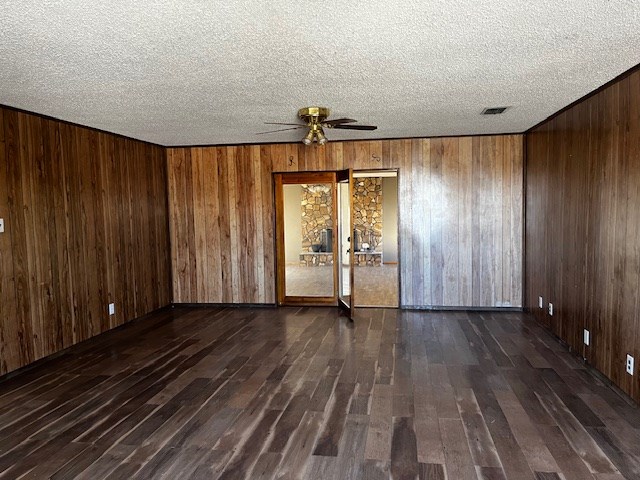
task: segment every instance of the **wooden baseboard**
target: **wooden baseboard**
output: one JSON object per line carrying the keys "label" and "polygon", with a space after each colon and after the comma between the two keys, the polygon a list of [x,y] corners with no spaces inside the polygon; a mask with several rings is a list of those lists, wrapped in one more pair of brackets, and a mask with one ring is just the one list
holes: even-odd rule
{"label": "wooden baseboard", "polygon": [[172,303],[171,307],[176,308],[184,307],[191,308],[214,308],[219,307],[228,308],[272,308],[278,306],[274,303],[184,303],[178,302],[176,303]]}
{"label": "wooden baseboard", "polygon": [[479,306],[447,306],[425,305],[403,305],[399,308],[409,310],[420,310],[443,311],[455,311],[478,312],[523,312],[523,307],[503,307],[491,306],[487,307]]}

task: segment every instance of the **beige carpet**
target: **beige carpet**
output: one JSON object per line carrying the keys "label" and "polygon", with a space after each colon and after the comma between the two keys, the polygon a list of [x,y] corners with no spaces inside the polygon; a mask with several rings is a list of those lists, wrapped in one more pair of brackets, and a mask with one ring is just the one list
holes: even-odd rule
{"label": "beige carpet", "polygon": [[[355,294],[356,306],[398,307],[398,282],[397,265],[383,265],[381,266],[359,266],[355,268]],[[306,267],[289,264],[286,268],[286,296],[333,296],[333,266],[311,267]]]}
{"label": "beige carpet", "polygon": [[359,266],[355,268],[354,289],[356,306],[398,307],[398,282],[397,265],[383,265],[381,266]]}

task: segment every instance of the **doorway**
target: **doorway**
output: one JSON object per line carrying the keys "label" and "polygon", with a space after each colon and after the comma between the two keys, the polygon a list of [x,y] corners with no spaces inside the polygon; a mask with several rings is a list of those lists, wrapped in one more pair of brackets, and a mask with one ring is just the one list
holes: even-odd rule
{"label": "doorway", "polygon": [[398,308],[399,287],[398,222],[398,184],[397,171],[373,171],[356,171],[353,175],[354,245],[355,253],[354,272],[355,307],[383,307]]}
{"label": "doorway", "polygon": [[335,268],[337,243],[334,233],[337,229],[336,205],[337,201],[336,176],[335,172],[275,174],[276,214],[277,277],[278,305],[336,305],[337,273]]}
{"label": "doorway", "polygon": [[370,171],[354,172],[347,170],[339,172],[303,172],[274,174],[276,204],[277,296],[279,305],[341,305],[353,316],[355,307],[397,307],[399,286],[398,263],[398,250],[397,171]]}

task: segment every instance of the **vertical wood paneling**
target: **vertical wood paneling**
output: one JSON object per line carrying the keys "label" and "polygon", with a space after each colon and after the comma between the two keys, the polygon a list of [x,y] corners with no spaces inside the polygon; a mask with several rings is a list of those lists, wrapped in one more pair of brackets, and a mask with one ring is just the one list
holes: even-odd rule
{"label": "vertical wood paneling", "polygon": [[[503,248],[510,248],[510,256],[511,264],[509,269],[504,272],[504,279],[508,282],[509,272],[515,271],[519,274],[510,275],[511,290],[509,295],[505,295],[504,302],[507,302],[507,298],[520,299],[522,305],[524,286],[524,272],[522,267],[524,260],[524,221],[523,217],[524,209],[524,144],[521,140],[517,142],[506,142],[507,146],[504,159],[504,169],[509,164],[511,169],[510,186],[510,202],[509,206],[510,224],[508,242]],[[517,266],[513,262],[518,262]]]}
{"label": "vertical wood paneling", "polygon": [[[195,261],[196,275],[196,289],[195,293],[197,298],[205,297],[207,288],[209,271],[206,259],[208,259],[208,249],[206,219],[206,215],[194,215],[194,239],[196,251],[201,253],[205,261]],[[206,191],[204,182],[205,170],[206,165],[203,158],[203,148],[194,148],[192,152],[192,176],[191,180],[193,187],[193,202],[195,210],[205,212],[205,195]]]}
{"label": "vertical wood paneling", "polygon": [[34,358],[33,329],[30,319],[29,271],[27,265],[27,231],[24,219],[23,210],[29,209],[23,207],[23,189],[22,170],[27,167],[22,165],[22,139],[20,138],[19,117],[17,113],[12,111],[5,111],[4,120],[6,148],[8,195],[8,214],[5,218],[6,228],[10,228],[11,247],[7,254],[11,256],[13,260],[14,281],[15,289],[14,297],[8,296],[7,302],[15,302],[17,309],[16,316],[3,323],[16,324],[18,355],[9,361],[16,367],[26,365]]}
{"label": "vertical wood paneling", "polygon": [[458,205],[464,202],[463,188],[460,184],[461,177],[459,167],[460,154],[459,149],[460,143],[458,139],[443,139],[442,164],[442,188],[441,199],[443,206],[441,213],[443,219],[440,239],[443,263],[442,270],[442,298],[441,305],[450,305],[459,304],[461,297],[458,287],[461,274],[458,253],[460,242],[458,226],[462,224],[459,216],[459,210]]}
{"label": "vertical wood paneling", "polygon": [[478,213],[474,227],[477,232],[473,242],[477,257],[477,280],[474,284],[474,299],[477,304],[482,305],[486,304],[489,298],[495,297],[496,280],[494,267],[496,262],[496,243],[497,239],[494,234],[496,229],[495,188],[493,175],[494,171],[493,162],[496,155],[496,138],[485,137],[477,139],[477,151],[478,159],[475,172],[478,186],[474,188],[478,209]]}
{"label": "vertical wood paneling", "polygon": [[[21,146],[21,162],[23,166],[21,180],[24,186],[22,199],[27,208],[23,208],[25,230],[33,232],[33,235],[27,235],[27,252],[32,252],[36,247],[36,243],[46,237],[46,231],[41,227],[44,220],[42,215],[44,200],[43,196],[36,194],[43,189],[41,176],[42,150],[42,134],[39,118],[34,116],[20,116],[19,121],[19,127],[25,141]],[[44,348],[42,340],[46,334],[43,323],[43,316],[47,313],[42,304],[45,300],[48,283],[44,275],[40,257],[33,256],[27,253],[27,271],[32,272],[28,277],[30,308],[30,321],[34,333],[32,342],[35,358],[42,358]],[[49,258],[48,244],[42,241],[42,257]]]}
{"label": "vertical wood paneling", "polygon": [[[640,259],[640,245],[638,241],[640,237],[640,215],[638,215],[638,206],[640,202],[640,168],[637,168],[640,160],[640,75],[629,76],[628,112],[626,130],[627,134],[624,140],[625,150],[624,154],[629,156],[631,168],[628,180],[631,193],[628,200],[627,207],[630,216],[633,220],[632,227],[628,229],[627,244],[629,258]],[[630,344],[629,351],[636,359],[640,358],[640,261],[635,261],[630,263],[629,267],[633,275],[633,281],[629,283],[629,296],[633,297],[634,302],[628,302],[628,306],[625,324],[626,330],[625,337]],[[634,376],[636,383],[632,388],[635,400],[640,401],[640,387],[636,376]],[[632,290],[635,283],[636,292]]]}
{"label": "vertical wood paneling", "polygon": [[[238,167],[242,168],[243,159],[239,154],[244,147],[230,147],[230,153],[227,157],[227,164],[226,162],[229,199],[229,217],[230,239],[231,294],[231,302],[236,303],[240,302],[241,294],[241,273],[248,262],[244,261],[246,255],[239,256],[246,252],[246,248],[244,248],[241,229],[245,225],[239,225],[237,215],[240,208],[239,202],[242,201],[237,188],[242,188],[242,183],[237,179],[236,168]],[[251,298],[251,292],[247,292],[247,297]],[[243,181],[249,181],[248,178]]]}
{"label": "vertical wood paneling", "polygon": [[275,250],[275,239],[274,198],[273,183],[270,172],[274,171],[273,163],[275,158],[280,158],[287,156],[277,152],[274,154],[274,148],[261,147],[260,154],[260,176],[262,187],[262,234],[264,274],[260,281],[264,284],[264,297],[263,301],[268,303],[276,297],[275,264],[272,260]]}
{"label": "vertical wood paneling", "polygon": [[322,147],[298,144],[167,149],[174,301],[190,303],[275,303],[273,188],[272,173],[286,171],[329,171],[350,167],[356,169],[399,168],[401,302],[402,306],[520,306],[522,293],[522,135],[391,140],[358,142],[331,142]]}
{"label": "vertical wood paneling", "polygon": [[[107,303],[116,302],[112,294],[109,290],[108,286],[113,284],[114,280],[114,270],[109,268],[107,263],[114,255],[115,251],[113,229],[112,230],[114,212],[113,209],[105,208],[105,205],[110,205],[111,200],[110,196],[113,174],[112,169],[114,156],[113,158],[112,142],[107,134],[100,134],[98,137],[98,157],[103,159],[101,162],[96,162],[96,167],[98,171],[96,175],[100,182],[97,186],[99,189],[96,199],[100,201],[99,211],[103,211],[101,229],[103,235],[102,244],[104,251],[101,259],[101,263],[104,267],[103,289],[102,296],[106,299]],[[114,323],[111,318],[107,316],[102,318],[101,327],[102,331],[115,327]]]}
{"label": "vertical wood paneling", "polygon": [[[14,226],[8,223],[10,210],[9,193],[9,162],[1,162],[0,167],[0,213],[5,221],[5,234],[0,234],[0,368],[0,372],[5,372],[13,370],[19,366],[21,356],[20,335],[19,325],[17,321],[17,304],[15,300],[16,290],[12,252],[12,244],[11,239]],[[5,120],[6,114],[4,110],[0,108],[0,158],[5,159],[7,151],[9,151],[9,139],[5,139]],[[2,321],[1,319],[14,319],[14,321]]]}
{"label": "vertical wood paneling", "polygon": [[[458,284],[458,292],[461,305],[472,305],[472,264],[473,260],[472,251],[472,214],[474,209],[473,198],[473,183],[472,158],[473,140],[470,136],[459,140],[459,152],[458,169],[459,181],[458,186],[459,195],[457,204],[458,256],[458,269],[456,273]],[[518,253],[522,250],[511,247],[512,261],[519,261]],[[513,216],[521,220],[521,213],[512,212]],[[511,202],[511,208],[518,208],[518,203]],[[512,158],[513,165],[517,164],[518,158]],[[515,168],[516,173],[523,170]],[[521,297],[513,296],[517,299]]]}
{"label": "vertical wood paneling", "polygon": [[[527,195],[526,218],[526,271],[527,305],[543,323],[635,399],[640,401],[640,388],[637,377],[625,374],[625,360],[627,353],[639,355],[638,314],[640,303],[640,155],[640,72],[636,71],[541,125],[527,135],[526,191]],[[582,343],[583,328],[590,329],[591,341],[588,347]],[[548,302],[554,303],[554,314],[551,318],[545,311]],[[538,309],[538,296],[544,296],[545,309]]]}
{"label": "vertical wood paneling", "polygon": [[[434,304],[432,265],[434,261],[432,251],[433,233],[437,226],[437,216],[433,214],[435,182],[430,182],[433,177],[431,159],[431,141],[412,140],[410,161],[403,170],[411,172],[411,180],[408,185],[405,209],[414,211],[416,206],[421,206],[427,210],[428,214],[423,215],[420,223],[412,221],[407,223],[411,241],[411,258],[415,259],[414,266],[408,266],[408,270],[412,272],[411,282],[405,282],[411,286],[411,290],[414,294],[413,301],[420,305]],[[413,213],[410,219],[413,220]]]}
{"label": "vertical wood paneling", "polygon": [[206,215],[203,215],[205,226],[204,240],[206,244],[206,258],[205,265],[207,278],[205,287],[206,289],[206,298],[213,298],[217,292],[215,292],[212,287],[217,283],[213,280],[220,275],[221,267],[220,250],[219,207],[218,197],[217,160],[217,153],[215,149],[202,149],[202,156],[203,168],[201,168],[203,181],[203,198]]}
{"label": "vertical wood paneling", "polygon": [[[228,154],[228,148],[220,148],[217,155],[218,169],[218,188],[220,210],[219,227],[221,231],[221,243],[220,247],[221,255],[221,276],[218,280],[218,288],[221,288],[221,301],[224,303],[233,303],[231,257],[231,235],[229,207],[230,200],[229,187],[229,182],[227,174]],[[193,215],[204,214],[200,212],[189,213],[188,210],[191,204],[185,204],[186,215]],[[187,237],[185,241],[189,242],[191,237]]]}
{"label": "vertical wood paneling", "polygon": [[[166,159],[163,148],[0,107],[0,217],[5,219],[5,232],[0,238],[0,375],[9,372],[170,303],[171,296],[167,230],[168,226]],[[116,315],[110,318],[106,308],[110,301],[116,302]]]}
{"label": "vertical wood paneling", "polygon": [[[389,142],[389,165],[398,165],[398,188],[399,192],[398,205],[399,216],[398,221],[399,235],[398,240],[399,244],[400,290],[399,294],[400,300],[400,305],[421,304],[429,305],[431,297],[424,299],[425,294],[430,295],[431,287],[429,283],[421,288],[419,283],[414,282],[414,272],[425,272],[424,262],[427,261],[425,254],[419,255],[414,252],[414,235],[425,239],[428,244],[428,237],[419,231],[421,224],[414,221],[414,210],[426,208],[426,202],[419,195],[426,195],[426,190],[418,187],[414,193],[413,182],[422,178],[413,175],[413,154],[406,155],[407,148],[419,155],[417,151],[411,149],[411,142],[419,142],[415,140],[393,140]],[[429,140],[425,140],[423,150],[429,148]],[[409,264],[403,260],[408,259]],[[413,225],[418,225],[417,230]],[[431,250],[427,248],[427,253]]]}
{"label": "vertical wood paneling", "polygon": [[[255,251],[256,261],[254,267],[254,273],[255,277],[259,282],[257,286],[257,303],[266,303],[265,288],[265,245],[261,237],[265,227],[264,222],[265,216],[264,211],[263,192],[263,174],[262,163],[260,160],[260,146],[252,146],[250,152],[251,158],[250,163],[254,169],[253,175],[256,180],[254,185],[255,193],[250,197],[261,200],[257,202],[250,202],[255,209],[253,217],[255,221],[253,226],[254,230],[251,236],[255,243],[253,249]],[[268,174],[264,176],[269,177]]]}

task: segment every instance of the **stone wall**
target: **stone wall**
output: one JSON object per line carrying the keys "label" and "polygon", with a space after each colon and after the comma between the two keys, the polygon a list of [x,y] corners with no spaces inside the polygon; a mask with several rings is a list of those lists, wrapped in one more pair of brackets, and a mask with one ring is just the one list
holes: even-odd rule
{"label": "stone wall", "polygon": [[[364,242],[369,243],[372,249],[377,252],[382,252],[382,178],[378,177],[354,179],[354,225],[359,234],[359,246]],[[312,252],[312,244],[321,244],[321,231],[327,228],[332,228],[332,195],[331,188],[327,185],[311,185],[303,184],[301,200],[302,226],[302,252]]]}
{"label": "stone wall", "polygon": [[332,191],[330,185],[312,185],[302,184],[301,208],[302,216],[302,251],[312,252],[312,244],[321,244],[321,233],[323,229],[332,228],[332,214],[333,210],[332,201]]}
{"label": "stone wall", "polygon": [[362,252],[358,252],[355,256],[355,266],[382,266],[382,252],[372,252],[366,253]]}
{"label": "stone wall", "polygon": [[354,178],[354,227],[360,232],[359,247],[364,242],[368,242],[374,251],[382,252],[382,177]]}
{"label": "stone wall", "polygon": [[299,256],[299,265],[307,267],[320,266],[333,265],[333,253],[301,253]]}

